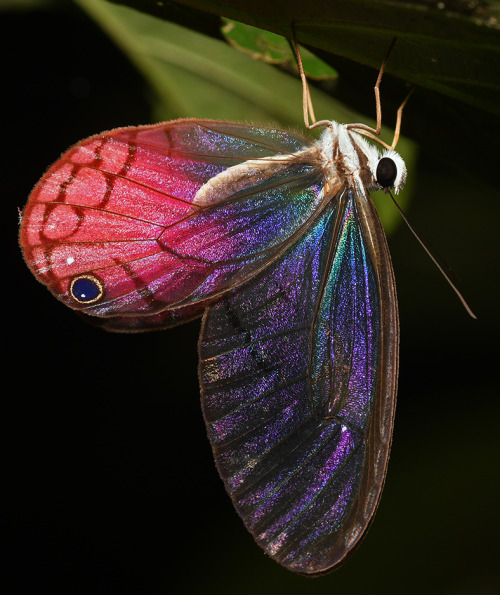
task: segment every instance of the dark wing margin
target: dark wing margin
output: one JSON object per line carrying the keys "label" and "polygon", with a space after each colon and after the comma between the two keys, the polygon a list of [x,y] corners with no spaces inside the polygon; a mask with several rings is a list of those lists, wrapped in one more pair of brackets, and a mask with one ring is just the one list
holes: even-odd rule
{"label": "dark wing margin", "polygon": [[392,440],[396,404],[399,363],[399,317],[395,278],[385,233],[374,204],[367,194],[364,198],[356,201],[359,219],[368,252],[372,260],[376,278],[379,296],[380,334],[378,353],[377,372],[375,382],[375,396],[366,432],[366,453],[358,496],[349,515],[345,522],[346,532],[344,552],[339,564],[353,553],[362,540],[370,526],[379,503],[386,477]]}

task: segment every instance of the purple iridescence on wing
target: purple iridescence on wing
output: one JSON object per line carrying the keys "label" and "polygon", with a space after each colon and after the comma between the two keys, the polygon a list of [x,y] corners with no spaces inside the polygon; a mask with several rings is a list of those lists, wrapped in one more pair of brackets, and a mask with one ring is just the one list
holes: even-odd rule
{"label": "purple iridescence on wing", "polygon": [[377,314],[378,303],[376,279],[367,259],[353,201],[350,202],[343,216],[342,226],[338,237],[336,254],[320,305],[313,340],[315,347],[312,371],[314,403],[317,414],[322,417],[333,417],[363,433],[368,419],[376,373],[378,342]]}
{"label": "purple iridescence on wing", "polygon": [[[372,266],[367,256],[355,209],[354,196],[345,195],[341,214],[337,209],[338,201],[324,211],[305,236],[277,262],[251,282],[208,310],[200,346],[200,364],[204,415],[219,471],[240,515],[258,543],[276,560],[298,572],[317,572],[335,565],[339,540],[346,539],[344,523],[357,496],[365,455],[365,439],[374,392],[380,324],[377,287]],[[340,232],[333,239],[336,217],[341,217]]]}

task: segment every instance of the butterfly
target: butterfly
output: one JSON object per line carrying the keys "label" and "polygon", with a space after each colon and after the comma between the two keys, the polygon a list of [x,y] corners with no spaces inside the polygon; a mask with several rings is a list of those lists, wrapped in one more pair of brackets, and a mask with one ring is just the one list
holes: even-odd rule
{"label": "butterfly", "polygon": [[394,276],[384,232],[368,191],[378,189],[399,191],[404,185],[407,167],[394,149],[396,139],[381,152],[365,138],[380,134],[380,109],[376,131],[364,125],[315,120],[299,55],[299,66],[304,86],[304,115],[307,128],[324,128],[317,141],[288,130],[221,121],[190,119],[111,130],[76,143],[53,164],[34,188],[22,214],[20,244],[31,272],[60,300],[77,311],[98,318],[107,330],[132,332],[166,328],[203,316],[199,348],[199,372],[203,413],[217,468],[239,515],[258,544],[275,560],[294,572],[313,576],[334,570],[354,551],[368,529],[378,505],[388,465],[396,398],[399,326]]}

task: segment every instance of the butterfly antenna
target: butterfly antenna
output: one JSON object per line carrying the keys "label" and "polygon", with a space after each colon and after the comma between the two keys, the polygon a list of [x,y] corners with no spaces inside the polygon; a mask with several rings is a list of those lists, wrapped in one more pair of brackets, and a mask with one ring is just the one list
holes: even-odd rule
{"label": "butterfly antenna", "polygon": [[476,315],[472,311],[465,300],[465,299],[434,256],[419,236],[418,234],[410,223],[406,216],[391,192],[388,192],[406,224],[411,232],[425,251],[431,260],[435,265],[457,295],[466,311],[473,319],[477,319]]}

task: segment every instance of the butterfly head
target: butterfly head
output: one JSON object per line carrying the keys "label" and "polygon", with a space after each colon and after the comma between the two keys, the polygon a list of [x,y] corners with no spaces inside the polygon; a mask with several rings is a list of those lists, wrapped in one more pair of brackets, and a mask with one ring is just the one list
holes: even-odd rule
{"label": "butterfly head", "polygon": [[396,194],[402,189],[406,180],[407,171],[405,163],[401,156],[395,151],[392,149],[387,149],[380,157],[374,168],[374,173],[376,181],[380,188],[387,192],[393,188]]}
{"label": "butterfly head", "polygon": [[[381,143],[384,148],[383,153],[367,140],[364,129],[357,124],[345,125],[332,121],[327,124],[317,144],[323,154],[325,165],[325,178],[341,178],[349,185],[353,185],[358,188],[362,187],[366,190],[382,189],[387,192],[393,189],[397,193],[403,188],[406,178],[406,167],[403,159],[397,152]],[[374,136],[373,140],[379,141]]]}
{"label": "butterfly head", "polygon": [[358,171],[361,178],[366,189],[381,190],[388,192],[393,190],[397,195],[404,186],[406,180],[407,172],[406,166],[402,157],[393,148],[388,148],[375,137],[372,139],[382,144],[383,150],[381,151],[367,140],[362,134],[362,130],[357,133],[349,130],[348,134],[352,145],[352,153],[355,157],[353,165],[353,170]]}

